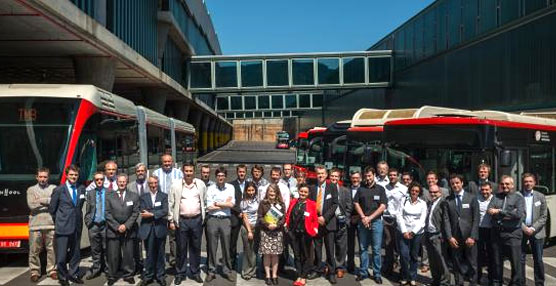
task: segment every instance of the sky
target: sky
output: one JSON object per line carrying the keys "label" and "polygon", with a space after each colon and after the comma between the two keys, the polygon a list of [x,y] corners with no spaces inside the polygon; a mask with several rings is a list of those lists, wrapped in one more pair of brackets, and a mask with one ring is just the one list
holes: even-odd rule
{"label": "sky", "polygon": [[219,39],[223,54],[286,53],[358,51],[365,50],[434,1],[432,0],[271,0],[205,0]]}

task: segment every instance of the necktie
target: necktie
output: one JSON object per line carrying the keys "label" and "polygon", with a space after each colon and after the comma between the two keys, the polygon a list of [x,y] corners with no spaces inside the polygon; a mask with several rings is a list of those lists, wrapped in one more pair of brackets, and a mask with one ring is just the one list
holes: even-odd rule
{"label": "necktie", "polygon": [[122,202],[123,202],[124,198],[123,195],[123,191],[119,191],[119,196]]}
{"label": "necktie", "polygon": [[72,196],[73,196],[72,198],[74,206],[77,206],[77,196],[76,187],[72,185],[71,187],[72,189]]}
{"label": "necktie", "polygon": [[144,191],[143,184],[142,183],[138,183],[139,187],[139,194],[142,195]]}
{"label": "necktie", "polygon": [[462,206],[461,198],[461,194],[457,194],[459,195],[456,195],[456,201],[458,213],[461,212]]}
{"label": "necktie", "polygon": [[316,207],[319,215],[320,214],[323,212],[321,211],[322,205],[322,200],[323,202],[322,195],[322,191],[323,191],[322,187],[319,186],[317,197]]}
{"label": "necktie", "polygon": [[103,194],[103,190],[99,190],[101,191],[97,191],[96,202],[96,212],[94,221],[98,223],[103,222],[104,220],[103,216],[104,212],[104,202],[102,199]]}
{"label": "necktie", "polygon": [[113,190],[113,186],[112,188],[113,184],[113,180],[111,179],[109,179],[109,185],[108,190],[111,191]]}

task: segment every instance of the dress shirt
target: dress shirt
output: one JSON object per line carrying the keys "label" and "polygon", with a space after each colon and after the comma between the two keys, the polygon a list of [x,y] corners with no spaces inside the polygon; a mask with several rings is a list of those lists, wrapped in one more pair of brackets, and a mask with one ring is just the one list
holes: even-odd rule
{"label": "dress shirt", "polygon": [[176,168],[172,168],[168,171],[164,170],[163,168],[159,168],[154,171],[153,174],[159,178],[159,186],[160,190],[164,193],[169,194],[170,188],[171,185],[173,180],[178,180],[183,178],[183,172]]}
{"label": "dress shirt", "polygon": [[[123,192],[120,192],[120,190],[117,190],[116,193],[118,197],[119,198],[123,201],[125,200],[126,192],[126,190],[123,190]],[[121,193],[121,197],[120,195]]]}
{"label": "dress shirt", "polygon": [[395,217],[400,211],[402,200],[406,196],[407,192],[407,187],[398,182],[394,185],[390,184],[386,184],[385,189],[386,194],[388,202],[387,209],[384,217]]}
{"label": "dress shirt", "polygon": [[297,181],[293,176],[289,178],[285,178],[285,177],[280,180],[283,184],[287,186],[290,192],[290,196],[295,197],[293,198],[298,198],[299,196],[297,188]]}
{"label": "dress shirt", "polygon": [[351,186],[351,191],[352,199],[354,199],[357,192],[360,186]]}
{"label": "dress shirt", "polygon": [[390,182],[388,177],[386,176],[382,178],[379,177],[381,176],[375,176],[375,183],[379,184],[380,185],[385,188],[387,184],[391,183]]}
{"label": "dress shirt", "polygon": [[180,206],[180,215],[188,217],[192,217],[201,214],[200,191],[197,187],[194,181],[189,185],[182,181],[183,186],[181,195]]}
{"label": "dress shirt", "polygon": [[454,193],[456,205],[457,208],[461,209],[462,207],[462,202],[465,190],[463,188],[458,194],[455,190]]}
{"label": "dress shirt", "polygon": [[96,223],[101,223],[105,222],[105,200],[106,190],[103,188],[99,189],[96,189],[96,195],[95,193],[96,203],[96,208],[93,221]]}
{"label": "dress shirt", "polygon": [[251,200],[247,199],[242,200],[240,204],[240,207],[243,214],[246,215],[250,225],[252,226],[256,225],[257,220],[258,218],[257,213],[259,206],[259,201],[257,197],[255,197],[255,198]]}
{"label": "dress shirt", "polygon": [[480,215],[479,227],[482,228],[491,228],[492,225],[491,220],[491,216],[487,213],[488,207],[493,197],[492,193],[491,196],[487,199],[483,199],[485,198],[481,195],[478,196],[479,207]]}
{"label": "dress shirt", "polygon": [[155,204],[156,198],[156,194],[159,192],[157,191],[154,193],[153,193],[149,191],[151,200],[153,207],[153,209]]}
{"label": "dress shirt", "polygon": [[[72,185],[68,182],[70,181],[66,181],[66,186],[70,195],[70,196],[75,203],[75,200],[77,199],[75,198],[74,197],[74,191],[76,191],[77,187],[78,186]],[[75,193],[77,195],[79,194]],[[74,202],[74,206],[75,204]]]}
{"label": "dress shirt", "polygon": [[427,209],[427,204],[422,199],[418,198],[416,202],[412,202],[410,198],[407,198],[403,203],[401,207],[399,215],[397,217],[397,222],[399,230],[403,233],[407,232],[411,232],[415,234],[419,234],[423,232],[426,221]]}
{"label": "dress shirt", "polygon": [[[214,205],[215,202],[223,203],[230,199],[231,204],[235,204],[235,189],[232,184],[225,183],[223,187],[220,187],[216,184],[210,186],[207,191],[206,198],[207,208]],[[223,208],[225,209],[208,211],[208,215],[219,216],[227,216],[229,217],[231,213],[230,208]]]}
{"label": "dress shirt", "polygon": [[439,232],[439,229],[433,224],[432,219],[434,211],[438,204],[441,200],[441,198],[437,198],[432,204],[429,211],[428,226],[429,227],[425,230],[429,233],[435,233]]}
{"label": "dress shirt", "polygon": [[244,193],[246,180],[241,181],[238,179],[237,181],[240,188],[242,194]]}
{"label": "dress shirt", "polygon": [[526,214],[525,223],[527,226],[531,226],[533,222],[533,191],[527,191],[527,190],[523,192],[525,201],[525,206]]}
{"label": "dress shirt", "polygon": [[136,183],[136,187],[137,193],[140,196],[146,192],[150,191],[149,190],[148,184],[146,178],[142,183],[138,181],[134,182]]}

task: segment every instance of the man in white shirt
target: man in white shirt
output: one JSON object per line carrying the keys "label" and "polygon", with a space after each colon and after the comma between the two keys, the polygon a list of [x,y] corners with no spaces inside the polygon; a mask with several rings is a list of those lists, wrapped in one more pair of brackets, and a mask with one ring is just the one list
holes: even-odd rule
{"label": "man in white shirt", "polygon": [[381,186],[384,187],[389,183],[388,172],[389,174],[389,167],[387,162],[385,161],[381,161],[377,163],[377,174],[375,177],[375,183],[376,183]]}
{"label": "man in white shirt", "polygon": [[252,167],[251,172],[252,177],[247,179],[247,182],[254,182],[258,190],[263,186],[266,186],[270,183],[263,177],[264,173],[264,169],[262,165],[257,165],[257,164]]}
{"label": "man in white shirt", "polygon": [[230,220],[231,210],[235,203],[235,188],[230,184],[226,183],[227,170],[220,166],[215,172],[216,178],[216,184],[210,186],[207,191],[206,201],[207,211],[206,230],[207,228],[208,269],[205,281],[207,283],[215,279],[216,270],[217,254],[219,239],[222,243],[222,250],[223,264],[222,269],[223,277],[234,283],[236,278],[232,274],[232,266],[230,254],[230,248],[231,224]]}
{"label": "man in white shirt", "polygon": [[[104,181],[103,185],[106,190],[109,191],[114,191],[118,189],[116,178],[116,174],[118,169],[117,163],[116,162],[111,160],[112,161],[107,161],[104,166]],[[86,191],[87,193],[92,190],[93,190],[97,187],[94,181],[87,186]]]}
{"label": "man in white shirt", "polygon": [[385,256],[383,269],[388,273],[393,271],[394,267],[398,260],[399,254],[397,239],[396,221],[396,217],[400,210],[402,201],[407,193],[407,187],[399,182],[399,171],[393,167],[388,170],[388,183],[384,185],[386,195],[388,202],[387,209],[383,215],[384,231]]}
{"label": "man in white shirt", "polygon": [[478,196],[480,218],[479,223],[479,238],[477,242],[478,254],[477,267],[477,279],[479,282],[482,275],[483,266],[487,266],[488,272],[489,285],[492,285],[493,271],[490,270],[494,267],[491,257],[492,253],[491,242],[491,229],[492,227],[490,214],[487,213],[488,207],[493,197],[492,192],[492,186],[490,182],[483,182],[480,186],[480,192]]}
{"label": "man in white shirt", "polygon": [[[271,170],[271,183],[273,183],[277,184],[280,190],[281,196],[285,205],[286,209],[284,212],[287,213],[287,210],[289,206],[290,198],[290,192],[287,186],[280,181],[281,175],[281,171],[280,167],[273,167]],[[267,189],[270,184],[265,184],[267,185],[261,186],[258,189],[259,197],[259,201],[261,201],[265,199]]]}
{"label": "man in white shirt", "polygon": [[293,175],[293,168],[292,164],[288,163],[284,164],[283,165],[283,171],[284,175],[282,179],[280,181],[286,185],[290,191],[290,195],[294,198],[298,198],[297,187],[297,181],[295,177]]}

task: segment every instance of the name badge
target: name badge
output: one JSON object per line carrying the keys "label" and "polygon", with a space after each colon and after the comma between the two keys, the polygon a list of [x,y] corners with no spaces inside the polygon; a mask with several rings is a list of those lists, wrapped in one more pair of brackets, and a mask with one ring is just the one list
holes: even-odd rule
{"label": "name badge", "polygon": [[154,205],[156,207],[161,206],[161,202],[159,201],[160,202],[155,202]]}
{"label": "name badge", "polygon": [[80,199],[85,199],[85,195],[84,194],[80,194],[80,198],[79,196]]}
{"label": "name badge", "polygon": [[133,205],[133,201],[129,201],[127,202],[126,203],[127,206],[132,206]]}
{"label": "name badge", "polygon": [[376,195],[374,196],[374,200],[380,200],[380,196]]}
{"label": "name badge", "polygon": [[470,205],[468,204],[462,204],[462,208],[465,209],[471,208],[470,207]]}
{"label": "name badge", "polygon": [[279,204],[276,204],[275,207],[279,210],[283,209],[282,208]]}
{"label": "name badge", "polygon": [[542,202],[538,201],[533,204],[537,207],[541,205],[541,203]]}
{"label": "name badge", "polygon": [[308,216],[306,217],[310,216],[310,213],[306,211],[304,212],[304,216]]}
{"label": "name badge", "polygon": [[328,200],[326,199],[331,199],[332,198],[331,194],[328,194],[325,199]]}

